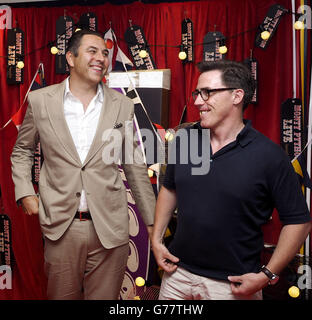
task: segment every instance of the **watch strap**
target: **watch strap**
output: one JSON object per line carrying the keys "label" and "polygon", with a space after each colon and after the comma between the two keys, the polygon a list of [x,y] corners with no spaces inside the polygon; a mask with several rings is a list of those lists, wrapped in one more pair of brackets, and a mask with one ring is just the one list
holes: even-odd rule
{"label": "watch strap", "polygon": [[260,270],[262,272],[269,278],[269,284],[271,284],[271,281],[278,280],[279,278],[279,276],[273,273],[264,265],[263,265]]}

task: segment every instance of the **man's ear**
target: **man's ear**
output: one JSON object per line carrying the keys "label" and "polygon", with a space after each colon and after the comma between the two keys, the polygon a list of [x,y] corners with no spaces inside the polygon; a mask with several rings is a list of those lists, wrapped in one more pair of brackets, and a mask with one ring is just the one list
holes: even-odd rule
{"label": "man's ear", "polygon": [[245,94],[243,89],[236,89],[234,90],[233,91],[233,104],[236,105],[237,105],[243,102],[244,94]]}
{"label": "man's ear", "polygon": [[74,63],[73,58],[74,56],[72,52],[71,51],[67,51],[66,54],[66,58],[67,62],[70,67],[74,67]]}

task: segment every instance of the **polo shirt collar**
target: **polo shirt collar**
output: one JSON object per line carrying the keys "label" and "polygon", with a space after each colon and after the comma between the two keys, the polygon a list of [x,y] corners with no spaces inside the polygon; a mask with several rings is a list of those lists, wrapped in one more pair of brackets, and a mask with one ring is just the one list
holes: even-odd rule
{"label": "polo shirt collar", "polygon": [[[256,136],[255,132],[252,126],[251,120],[245,119],[243,119],[243,123],[245,124],[244,128],[241,130],[237,136],[236,141],[238,143],[243,147],[244,147],[250,143],[252,141],[253,141]],[[202,128],[200,124],[200,122],[198,122],[194,124],[194,128],[200,129],[201,130]]]}
{"label": "polo shirt collar", "polygon": [[256,137],[254,129],[252,127],[251,121],[246,119],[243,119],[243,121],[245,125],[243,129],[241,130],[237,136],[236,141],[243,147],[244,147],[254,140],[255,136]]}

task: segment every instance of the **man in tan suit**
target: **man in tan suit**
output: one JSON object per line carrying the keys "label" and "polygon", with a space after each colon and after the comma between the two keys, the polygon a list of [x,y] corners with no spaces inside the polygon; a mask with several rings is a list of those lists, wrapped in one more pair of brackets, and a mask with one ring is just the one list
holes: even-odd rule
{"label": "man in tan suit", "polygon": [[[48,299],[118,299],[129,253],[128,212],[126,190],[120,175],[117,163],[105,163],[106,152],[109,139],[102,139],[109,130],[117,130],[122,138],[119,146],[124,152],[126,141],[133,141],[125,136],[126,121],[133,121],[134,108],[132,101],[123,95],[103,85],[101,81],[108,68],[108,53],[102,35],[84,30],[74,33],[69,43],[66,57],[70,70],[70,76],[64,82],[29,93],[29,105],[11,157],[16,199],[22,206],[25,212],[30,215],[39,213],[39,219],[45,239],[45,268],[48,279]],[[145,164],[122,164],[138,208],[151,235],[154,217],[155,197],[147,173]],[[39,139],[44,156],[39,183],[39,199],[35,194],[31,179],[31,170],[36,143]],[[133,149],[137,149],[134,142]]]}

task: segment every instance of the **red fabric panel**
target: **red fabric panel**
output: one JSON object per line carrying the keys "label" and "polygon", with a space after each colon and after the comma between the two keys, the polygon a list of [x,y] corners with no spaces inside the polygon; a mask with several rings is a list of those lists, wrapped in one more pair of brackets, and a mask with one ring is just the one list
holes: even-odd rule
{"label": "red fabric panel", "polygon": [[1,141],[0,156],[1,158],[0,177],[4,208],[4,213],[10,216],[11,224],[13,251],[16,262],[13,266],[12,289],[0,290],[0,299],[44,299],[46,290],[46,281],[43,269],[43,243],[37,216],[30,217],[25,215],[21,209],[17,209],[15,202],[14,188],[11,176],[10,155],[16,139],[17,130],[14,124],[10,123],[4,130],[0,132]]}
{"label": "red fabric panel", "polygon": [[[203,45],[196,45],[194,51],[195,63],[184,65],[178,58],[179,48],[169,47],[181,45],[181,20],[187,17],[193,21],[194,33],[194,43],[201,44],[205,34],[210,31],[214,31],[214,26],[227,37],[228,54],[225,58],[241,61],[249,57],[253,48],[253,56],[259,61],[259,103],[247,110],[245,116],[252,120],[254,127],[279,144],[280,128],[280,106],[283,101],[292,96],[292,32],[291,15],[284,16],[273,39],[266,50],[254,48],[255,30],[263,20],[268,9],[276,1],[270,0],[218,0],[175,3],[164,3],[149,5],[137,2],[129,5],[118,6],[107,4],[96,6],[80,6],[45,8],[13,8],[13,27],[16,19],[21,29],[25,31],[26,41],[25,53],[32,52],[25,57],[24,84],[16,86],[6,84],[6,60],[0,57],[0,128],[4,125],[18,109],[40,62],[44,64],[47,84],[54,84],[64,79],[65,75],[56,75],[54,71],[54,57],[46,45],[55,38],[55,22],[60,15],[70,15],[77,22],[81,14],[91,10],[98,15],[99,30],[104,32],[108,29],[110,20],[122,51],[129,53],[123,38],[131,18],[133,25],[139,25],[143,28],[146,38],[151,46],[151,51],[158,69],[171,68],[170,127],[178,125],[185,103],[187,103],[187,121],[197,120],[198,112],[189,98],[196,85],[198,74],[195,64],[202,59]],[[0,299],[45,299],[45,279],[43,271],[42,240],[37,217],[27,217],[15,205],[13,184],[11,179],[10,162],[9,157],[16,138],[16,129],[12,123],[0,132],[1,141],[0,154],[0,181],[5,210],[12,220],[13,248],[17,263],[13,273],[13,290],[0,290]],[[265,241],[276,242],[280,226],[275,217],[264,229]],[[6,56],[6,30],[0,30],[0,56]],[[291,10],[291,0],[280,0],[279,3]]]}

